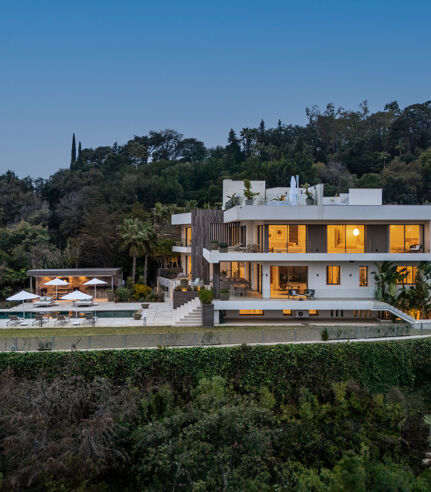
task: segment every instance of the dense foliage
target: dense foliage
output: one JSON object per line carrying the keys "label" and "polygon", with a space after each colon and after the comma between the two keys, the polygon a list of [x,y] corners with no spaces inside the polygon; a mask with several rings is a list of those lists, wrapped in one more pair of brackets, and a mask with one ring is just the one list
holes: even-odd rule
{"label": "dense foliage", "polygon": [[[308,123],[303,126],[278,123],[275,128],[267,128],[262,120],[257,128],[243,128],[237,135],[233,129],[229,131],[227,145],[209,149],[201,142],[193,138],[185,138],[174,130],[150,131],[148,135],[136,136],[125,144],[83,149],[73,140],[70,168],[60,170],[47,179],[18,178],[11,170],[0,176],[0,254],[0,290],[14,287],[20,279],[19,272],[28,267],[123,266],[130,274],[139,257],[136,272],[153,280],[155,266],[172,264],[170,253],[172,231],[167,231],[169,212],[199,207],[218,206],[223,179],[266,179],[268,186],[288,186],[292,175],[299,174],[301,184],[325,182],[325,194],[341,193],[350,186],[369,187],[383,187],[385,202],[390,203],[422,203],[431,201],[431,192],[428,184],[431,173],[431,101],[402,108],[395,102],[386,105],[382,111],[371,114],[365,101],[357,112],[336,107],[330,103],[323,112],[316,107],[307,108]],[[145,237],[145,245],[132,243],[137,234]],[[28,241],[24,245],[16,238],[24,232]],[[140,228],[131,231],[131,221],[137,221]]]}
{"label": "dense foliage", "polygon": [[124,351],[84,353],[24,353],[0,354],[2,373],[0,387],[0,461],[5,490],[161,490],[209,490],[386,491],[425,491],[431,488],[431,473],[421,464],[427,449],[428,429],[423,419],[430,405],[431,340],[325,345]]}

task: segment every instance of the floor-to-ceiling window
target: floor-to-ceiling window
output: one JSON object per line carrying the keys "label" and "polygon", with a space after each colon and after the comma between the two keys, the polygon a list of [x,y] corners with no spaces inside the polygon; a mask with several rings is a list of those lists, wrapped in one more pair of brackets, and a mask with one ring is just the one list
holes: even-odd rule
{"label": "floor-to-ceiling window", "polygon": [[271,266],[271,276],[270,280],[271,284],[271,298],[284,298],[288,295],[288,291],[293,290],[304,291],[308,285],[308,266]]}
{"label": "floor-to-ceiling window", "polygon": [[185,246],[191,246],[192,240],[192,227],[186,227],[185,230]]}
{"label": "floor-to-ceiling window", "polygon": [[306,225],[270,225],[268,228],[268,242],[269,252],[278,253],[306,253]]}
{"label": "floor-to-ceiling window", "polygon": [[421,251],[423,244],[423,226],[416,224],[411,224],[407,225],[390,225],[390,253],[400,253],[417,252]]}
{"label": "floor-to-ceiling window", "polygon": [[327,225],[327,249],[328,253],[364,253],[365,237],[365,230],[364,225],[354,225],[336,224],[336,225]]}

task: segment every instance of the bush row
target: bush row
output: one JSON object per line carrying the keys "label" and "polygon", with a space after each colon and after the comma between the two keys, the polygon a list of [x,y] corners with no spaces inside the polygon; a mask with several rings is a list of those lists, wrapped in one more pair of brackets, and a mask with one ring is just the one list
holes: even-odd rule
{"label": "bush row", "polygon": [[17,376],[33,378],[41,371],[50,377],[67,373],[80,374],[89,379],[102,375],[114,382],[138,381],[142,379],[172,382],[179,391],[186,391],[204,377],[209,378],[219,375],[225,378],[237,389],[249,391],[264,385],[270,388],[276,394],[289,392],[294,398],[301,387],[309,388],[315,392],[325,391],[333,381],[343,381],[353,379],[374,392],[384,391],[393,386],[415,389],[423,387],[431,382],[431,339],[357,343],[317,344],[265,346],[253,346],[174,349],[103,351],[85,352],[19,353],[0,353],[0,371],[11,367]]}

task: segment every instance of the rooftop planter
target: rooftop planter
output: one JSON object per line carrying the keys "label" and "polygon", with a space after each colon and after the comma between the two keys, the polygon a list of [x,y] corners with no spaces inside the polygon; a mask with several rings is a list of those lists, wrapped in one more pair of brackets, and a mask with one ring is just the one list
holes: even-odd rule
{"label": "rooftop planter", "polygon": [[257,192],[252,192],[251,188],[252,188],[250,180],[245,179],[243,182],[244,182],[244,188],[243,193],[245,200],[245,205],[252,205],[254,200],[255,195],[256,196],[260,194]]}
{"label": "rooftop planter", "polygon": [[219,252],[222,253],[227,253],[228,251],[228,244],[226,243],[221,242],[220,244],[219,242]]}

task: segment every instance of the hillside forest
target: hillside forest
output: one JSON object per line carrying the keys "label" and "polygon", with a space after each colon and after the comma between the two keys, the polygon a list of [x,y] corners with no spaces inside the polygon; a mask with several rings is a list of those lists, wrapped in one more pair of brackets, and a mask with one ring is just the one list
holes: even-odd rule
{"label": "hillside forest", "polygon": [[0,176],[0,299],[26,284],[25,270],[29,268],[55,268],[116,266],[123,267],[127,275],[142,278],[143,283],[153,284],[156,268],[175,265],[170,250],[176,235],[169,224],[170,214],[199,207],[206,208],[219,207],[223,178],[265,180],[268,187],[288,186],[292,175],[299,175],[300,184],[324,182],[326,196],[347,191],[349,187],[383,187],[384,203],[399,204],[431,203],[430,179],[431,175],[431,100],[401,108],[396,101],[385,105],[382,110],[371,113],[365,100],[357,110],[347,110],[330,104],[323,110],[315,106],[306,109],[307,123],[303,125],[285,124],[280,120],[275,127],[268,127],[263,120],[255,128],[229,129],[225,146],[207,148],[203,142],[193,138],[186,138],[175,130],[150,131],[147,135],[135,136],[122,146],[117,143],[92,149],[83,147],[73,136],[70,162],[47,179],[29,177],[19,178],[11,169]]}

